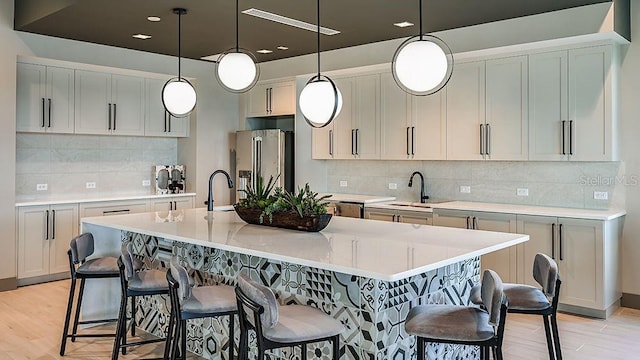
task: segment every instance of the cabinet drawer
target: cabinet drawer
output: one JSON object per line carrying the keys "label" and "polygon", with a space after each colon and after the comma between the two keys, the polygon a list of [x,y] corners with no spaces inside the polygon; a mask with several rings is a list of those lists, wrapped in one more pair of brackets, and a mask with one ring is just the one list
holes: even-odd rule
{"label": "cabinet drawer", "polygon": [[141,213],[147,211],[147,200],[139,200],[137,201],[118,201],[100,202],[81,204],[80,207],[80,217],[88,217],[103,216],[123,214]]}

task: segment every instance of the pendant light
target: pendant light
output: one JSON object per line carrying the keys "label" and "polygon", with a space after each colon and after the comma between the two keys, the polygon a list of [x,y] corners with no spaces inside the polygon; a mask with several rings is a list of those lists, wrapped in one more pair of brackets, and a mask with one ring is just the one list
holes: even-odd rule
{"label": "pendant light", "polygon": [[299,103],[300,109],[307,123],[314,128],[320,128],[328,125],[340,112],[342,105],[342,97],[341,93],[332,80],[328,76],[321,75],[320,70],[320,0],[317,1],[317,75],[313,76],[307,83],[300,94]]}
{"label": "pendant light", "polygon": [[173,12],[178,15],[178,76],[171,79],[166,82],[162,90],[162,100],[166,111],[174,117],[186,117],[192,112],[196,104],[196,93],[192,84],[187,80],[181,77],[181,17],[187,13],[187,10],[182,8],[174,8]]}
{"label": "pendant light", "polygon": [[219,82],[227,91],[238,93],[242,93],[251,89],[256,83],[259,77],[259,69],[256,59],[253,54],[243,49],[239,49],[239,1],[236,0],[236,48],[225,51],[217,60],[216,75]]}
{"label": "pendant light", "polygon": [[411,37],[402,43],[395,52],[392,63],[392,74],[397,85],[409,94],[421,96],[433,94],[442,89],[450,79],[453,69],[453,56],[450,49],[445,42],[436,36],[423,34],[423,23],[422,0],[419,0],[420,22],[419,35]]}

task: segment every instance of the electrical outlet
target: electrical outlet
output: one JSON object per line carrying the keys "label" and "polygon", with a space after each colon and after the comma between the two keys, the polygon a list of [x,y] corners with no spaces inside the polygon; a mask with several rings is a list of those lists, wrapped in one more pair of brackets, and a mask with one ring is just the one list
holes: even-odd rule
{"label": "electrical outlet", "polygon": [[96,183],[94,182],[86,182],[86,189],[95,189],[96,187]]}
{"label": "electrical outlet", "polygon": [[517,188],[517,196],[529,196],[528,188]]}
{"label": "electrical outlet", "polygon": [[150,180],[143,180],[142,182],[142,186],[145,187],[151,186],[150,185]]}
{"label": "electrical outlet", "polygon": [[341,180],[339,184],[341,188],[342,187],[346,187],[348,186],[348,182],[344,180]]}
{"label": "electrical outlet", "polygon": [[606,192],[594,191],[593,196],[594,199],[599,200],[608,200],[608,192]]}
{"label": "electrical outlet", "polygon": [[46,191],[48,188],[48,184],[37,184],[36,187],[36,191]]}
{"label": "electrical outlet", "polygon": [[388,188],[392,190],[396,190],[397,188],[397,183],[389,183],[388,186]]}
{"label": "electrical outlet", "polygon": [[471,193],[471,187],[469,186],[460,186],[460,193]]}

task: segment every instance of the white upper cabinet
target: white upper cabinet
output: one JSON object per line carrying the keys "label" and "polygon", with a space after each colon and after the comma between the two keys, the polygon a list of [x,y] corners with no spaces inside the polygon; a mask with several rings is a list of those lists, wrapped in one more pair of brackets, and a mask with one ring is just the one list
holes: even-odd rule
{"label": "white upper cabinet", "polygon": [[409,95],[397,86],[391,73],[381,73],[381,94],[380,127],[381,131],[380,150],[380,155],[381,159],[390,159],[394,160],[407,159],[411,159],[411,128],[409,112],[411,108]]}
{"label": "white upper cabinet", "polygon": [[76,70],[75,80],[76,86],[75,102],[76,110],[75,132],[86,134],[112,134],[133,136],[138,135],[144,135],[144,79],[136,77],[81,70]]}
{"label": "white upper cabinet", "polygon": [[606,161],[617,160],[617,145],[613,115],[614,111],[612,93],[612,84],[615,70],[612,64],[612,45],[593,47],[530,55],[529,62],[530,160],[557,160]]}
{"label": "white upper cabinet", "polygon": [[411,150],[412,158],[418,160],[446,160],[446,88],[445,88],[436,93],[428,96],[410,96],[411,112]]}
{"label": "white upper cabinet", "polygon": [[332,79],[342,95],[343,101],[343,105],[339,114],[325,127],[312,129],[312,155],[313,159],[344,159],[355,158],[352,141],[353,141],[352,130],[353,108],[353,101],[354,79],[350,78],[336,78]]}
{"label": "white upper cabinet", "polygon": [[527,63],[527,55],[486,61],[486,96],[485,100],[486,122],[484,129],[485,133],[485,158],[495,160],[528,160],[528,105],[527,92],[528,88]]}
{"label": "white upper cabinet", "polygon": [[446,107],[447,121],[447,160],[480,160],[484,158],[484,146],[480,147],[485,141],[485,61],[456,64],[451,79],[446,87],[447,95]]}
{"label": "white upper cabinet", "polygon": [[296,113],[296,104],[295,87],[292,81],[279,82],[261,83],[255,85],[248,93],[248,97],[246,113],[246,117],[261,117],[268,116],[291,115]]}
{"label": "white upper cabinet", "polygon": [[189,125],[190,117],[178,118],[171,116],[165,109],[162,100],[162,90],[167,79],[154,79],[146,78],[145,83],[145,136],[189,137]]}
{"label": "white upper cabinet", "polygon": [[16,131],[25,132],[74,133],[74,73],[73,69],[25,63],[17,63],[17,113]]}

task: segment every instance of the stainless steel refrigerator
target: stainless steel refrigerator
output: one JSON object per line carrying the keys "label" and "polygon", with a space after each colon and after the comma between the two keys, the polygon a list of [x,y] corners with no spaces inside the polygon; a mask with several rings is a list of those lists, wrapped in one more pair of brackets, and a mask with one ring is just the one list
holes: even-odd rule
{"label": "stainless steel refrigerator", "polygon": [[241,190],[255,186],[256,178],[262,176],[265,187],[271,176],[278,181],[275,184],[293,193],[294,187],[294,139],[293,132],[287,132],[277,129],[269,130],[260,130],[240,131],[236,132],[236,169],[237,199],[242,199],[246,196]]}

